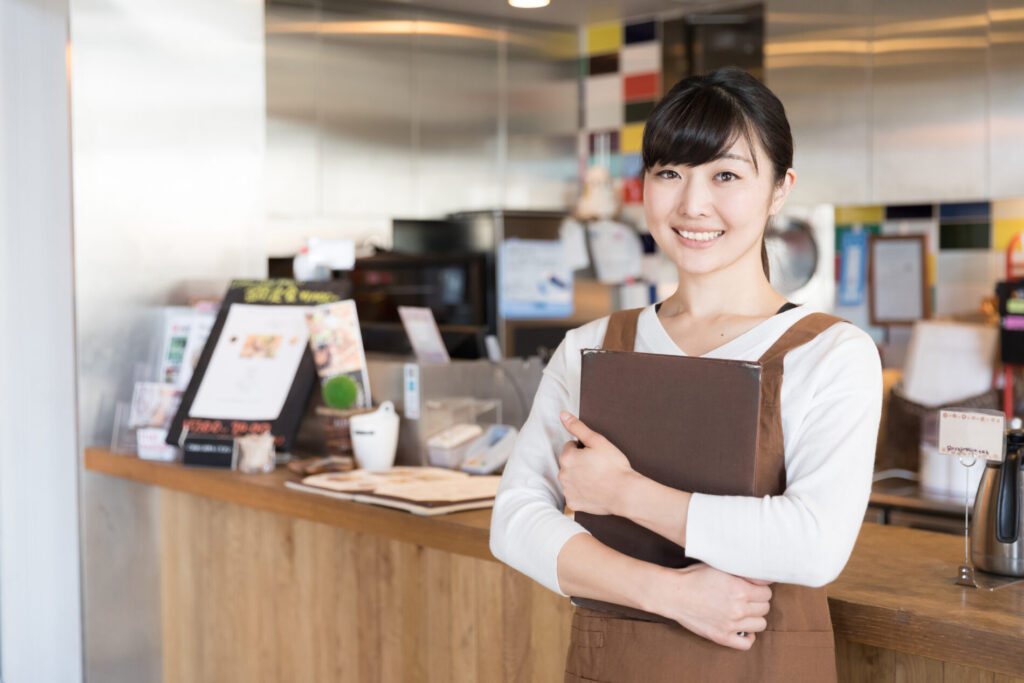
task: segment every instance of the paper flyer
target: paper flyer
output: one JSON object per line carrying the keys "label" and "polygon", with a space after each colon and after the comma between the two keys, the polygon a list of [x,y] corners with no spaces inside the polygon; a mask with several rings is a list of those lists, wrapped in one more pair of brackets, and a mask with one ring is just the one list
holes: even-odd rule
{"label": "paper flyer", "polygon": [[398,311],[404,328],[417,358],[420,362],[431,363],[450,363],[450,357],[444,343],[432,311],[426,307],[416,307],[398,306]]}
{"label": "paper flyer", "polygon": [[322,382],[339,375],[347,375],[355,381],[358,389],[358,398],[353,408],[370,407],[372,403],[364,350],[355,302],[350,299],[339,302],[321,305],[308,310],[305,316],[309,335],[309,341],[318,375]]}

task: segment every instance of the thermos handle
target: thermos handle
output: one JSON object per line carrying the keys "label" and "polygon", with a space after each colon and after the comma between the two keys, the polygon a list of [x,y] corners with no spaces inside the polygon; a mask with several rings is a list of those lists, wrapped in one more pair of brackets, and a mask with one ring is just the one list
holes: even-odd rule
{"label": "thermos handle", "polygon": [[1018,506],[1021,448],[1009,450],[1001,468],[999,479],[996,506],[996,537],[999,542],[1006,543],[1013,543],[1017,541],[1019,529],[1019,513]]}

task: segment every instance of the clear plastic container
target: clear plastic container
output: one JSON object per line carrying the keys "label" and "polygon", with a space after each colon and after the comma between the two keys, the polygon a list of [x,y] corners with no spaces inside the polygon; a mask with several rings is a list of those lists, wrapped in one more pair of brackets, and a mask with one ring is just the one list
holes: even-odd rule
{"label": "clear plastic container", "polygon": [[469,423],[458,423],[434,435],[427,440],[428,458],[431,465],[438,467],[456,468],[460,467],[466,457],[467,449],[483,435],[483,428],[477,424]]}

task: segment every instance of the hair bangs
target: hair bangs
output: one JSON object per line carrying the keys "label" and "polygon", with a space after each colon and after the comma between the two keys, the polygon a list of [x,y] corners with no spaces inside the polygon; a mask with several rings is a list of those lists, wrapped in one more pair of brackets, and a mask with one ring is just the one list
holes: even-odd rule
{"label": "hair bangs", "polygon": [[756,170],[757,164],[751,133],[751,124],[738,101],[721,87],[694,87],[687,97],[665,98],[649,117],[643,134],[642,157],[645,171],[659,165],[698,166],[723,157],[740,138],[746,141]]}

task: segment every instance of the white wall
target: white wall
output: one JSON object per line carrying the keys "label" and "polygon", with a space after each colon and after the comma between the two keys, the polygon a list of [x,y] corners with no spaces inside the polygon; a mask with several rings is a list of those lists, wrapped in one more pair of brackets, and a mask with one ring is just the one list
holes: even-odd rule
{"label": "white wall", "polygon": [[65,52],[68,29],[68,0],[0,0],[0,677],[7,683],[73,682],[82,679],[82,648],[78,511],[78,449],[76,424],[71,191],[68,91]]}

